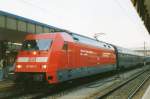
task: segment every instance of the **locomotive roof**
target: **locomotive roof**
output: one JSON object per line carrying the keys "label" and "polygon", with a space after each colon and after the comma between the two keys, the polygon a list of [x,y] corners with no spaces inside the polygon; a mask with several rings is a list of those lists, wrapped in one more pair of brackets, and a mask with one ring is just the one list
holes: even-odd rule
{"label": "locomotive roof", "polygon": [[[114,46],[112,44],[106,43],[107,42],[100,41],[83,35],[85,35],[77,34],[77,33],[67,32],[69,34],[73,37],[73,35],[79,36],[78,37],[82,37],[85,38],[89,40],[89,44],[94,46],[95,45],[96,46],[104,48],[114,50]],[[84,42],[88,44],[88,41],[87,42]],[[97,44],[94,44],[94,43],[97,43]],[[94,41],[93,43],[92,41]],[[65,32],[66,33],[66,32]],[[90,41],[91,41],[91,42]],[[90,43],[91,43],[91,44]]]}

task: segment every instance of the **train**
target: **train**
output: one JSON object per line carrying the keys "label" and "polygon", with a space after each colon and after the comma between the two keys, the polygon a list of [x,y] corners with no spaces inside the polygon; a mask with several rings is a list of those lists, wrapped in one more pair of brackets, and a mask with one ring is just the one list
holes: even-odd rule
{"label": "train", "polygon": [[19,52],[17,56],[15,69],[16,81],[20,82],[21,81],[27,81],[46,82],[49,84],[56,84],[75,79],[103,73],[108,72],[122,70],[126,69],[135,68],[143,65],[144,61],[144,56],[134,51],[120,47],[104,42],[87,37],[79,34],[68,32],[55,32],[53,33],[29,34],[25,37],[25,39],[22,44],[22,47]]}
{"label": "train", "polygon": [[146,65],[149,65],[150,63],[150,56],[145,56],[144,61]]}

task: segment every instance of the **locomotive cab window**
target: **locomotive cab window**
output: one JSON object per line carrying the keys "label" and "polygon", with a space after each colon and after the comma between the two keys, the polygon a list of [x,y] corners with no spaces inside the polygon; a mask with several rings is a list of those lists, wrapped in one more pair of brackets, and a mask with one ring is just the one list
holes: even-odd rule
{"label": "locomotive cab window", "polygon": [[37,40],[26,40],[24,41],[21,49],[24,50],[47,50],[51,47],[52,43],[52,40],[48,39],[41,39]]}

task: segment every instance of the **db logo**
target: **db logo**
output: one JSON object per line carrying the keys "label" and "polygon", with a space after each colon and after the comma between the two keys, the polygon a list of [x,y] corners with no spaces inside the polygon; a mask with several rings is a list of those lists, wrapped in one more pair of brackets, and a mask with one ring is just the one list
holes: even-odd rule
{"label": "db logo", "polygon": [[30,58],[29,57],[29,62],[36,62],[36,58],[34,57]]}

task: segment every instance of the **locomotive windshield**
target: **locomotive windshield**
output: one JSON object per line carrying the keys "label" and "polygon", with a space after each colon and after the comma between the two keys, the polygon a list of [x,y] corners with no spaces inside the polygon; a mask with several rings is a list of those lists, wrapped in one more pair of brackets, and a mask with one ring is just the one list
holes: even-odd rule
{"label": "locomotive windshield", "polygon": [[50,48],[52,41],[53,40],[47,39],[41,39],[37,40],[26,40],[24,41],[22,46],[22,50],[48,50]]}

